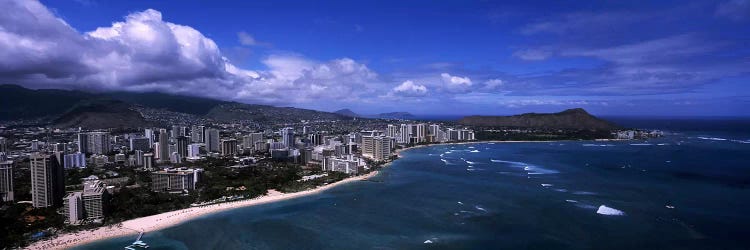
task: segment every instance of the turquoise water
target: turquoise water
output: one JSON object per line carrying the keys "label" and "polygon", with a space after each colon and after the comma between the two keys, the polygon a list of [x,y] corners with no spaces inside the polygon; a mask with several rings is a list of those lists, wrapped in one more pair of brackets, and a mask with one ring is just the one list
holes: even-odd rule
{"label": "turquoise water", "polygon": [[[750,245],[747,235],[750,231],[750,136],[743,132],[701,132],[689,131],[654,140],[634,142],[481,143],[461,145],[441,145],[405,151],[404,156],[374,178],[377,182],[359,182],[336,187],[321,194],[283,202],[233,210],[196,219],[171,228],[145,234],[144,240],[154,249],[417,249],[425,248],[456,249],[747,249]],[[90,244],[77,249],[120,249],[132,242],[134,237],[125,237]]]}

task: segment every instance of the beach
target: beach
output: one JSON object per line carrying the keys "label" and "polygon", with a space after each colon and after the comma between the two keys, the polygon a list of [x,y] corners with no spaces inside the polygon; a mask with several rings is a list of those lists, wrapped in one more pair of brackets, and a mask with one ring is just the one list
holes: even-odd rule
{"label": "beach", "polygon": [[60,235],[54,238],[38,241],[30,245],[25,249],[66,249],[100,240],[131,235],[135,238],[138,233],[143,232],[147,233],[169,227],[203,216],[233,209],[293,199],[305,196],[316,194],[339,185],[368,179],[378,174],[377,170],[364,175],[350,177],[341,181],[318,187],[313,189],[292,193],[283,193],[273,190],[269,190],[268,194],[257,198],[215,204],[198,207],[193,207],[124,221],[120,224],[101,227],[93,230],[73,232]]}

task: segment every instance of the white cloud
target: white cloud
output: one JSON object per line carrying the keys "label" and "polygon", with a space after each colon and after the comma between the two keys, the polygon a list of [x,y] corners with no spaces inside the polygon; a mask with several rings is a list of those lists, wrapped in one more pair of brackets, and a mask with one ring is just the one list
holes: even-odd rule
{"label": "white cloud", "polygon": [[442,79],[446,84],[454,86],[465,86],[467,87],[472,85],[472,82],[470,78],[466,77],[453,76],[447,73],[442,73],[441,76]]}
{"label": "white cloud", "polygon": [[242,31],[237,33],[240,44],[248,46],[252,46],[257,45],[257,42],[253,36],[246,32]]}
{"label": "white cloud", "polygon": [[[0,20],[0,81],[7,83],[16,83],[32,87],[44,87],[110,90],[159,91],[249,102],[257,102],[275,104],[289,104],[307,102],[323,97],[338,100],[357,100],[360,95],[371,94],[374,85],[382,84],[375,73],[365,65],[348,58],[343,58],[320,62],[297,55],[270,55],[262,61],[268,69],[262,70],[244,69],[233,64],[223,55],[214,41],[191,27],[164,21],[160,12],[152,9],[133,13],[107,27],[101,27],[89,32],[79,33],[37,1],[18,0],[5,4]],[[243,45],[261,44],[246,32],[240,32],[238,36]]]}
{"label": "white cloud", "polygon": [[417,84],[410,80],[407,80],[392,89],[391,93],[395,95],[406,96],[424,96],[428,91],[428,89],[423,85]]}
{"label": "white cloud", "polygon": [[504,81],[500,79],[491,79],[484,82],[484,84],[486,89],[494,89],[504,84]]}

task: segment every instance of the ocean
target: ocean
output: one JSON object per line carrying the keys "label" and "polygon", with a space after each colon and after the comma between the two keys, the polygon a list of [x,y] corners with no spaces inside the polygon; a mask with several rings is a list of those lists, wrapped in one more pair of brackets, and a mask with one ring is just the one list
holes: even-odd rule
{"label": "ocean", "polygon": [[[748,121],[720,120],[685,120],[678,122],[619,121],[622,125],[667,129],[667,137],[643,141],[600,142],[580,141],[518,143],[481,143],[432,146],[405,151],[402,157],[371,180],[342,185],[319,194],[282,202],[238,209],[202,217],[156,232],[148,232],[142,239],[154,249],[746,249],[750,248],[750,129]],[[75,249],[121,249],[134,241],[134,235],[92,243]]]}

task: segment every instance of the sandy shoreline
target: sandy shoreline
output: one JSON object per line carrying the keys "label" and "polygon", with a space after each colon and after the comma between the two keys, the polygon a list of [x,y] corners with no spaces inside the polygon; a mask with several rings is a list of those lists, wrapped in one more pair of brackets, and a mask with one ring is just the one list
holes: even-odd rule
{"label": "sandy shoreline", "polygon": [[[319,193],[342,184],[368,179],[378,174],[378,170],[364,175],[350,177],[341,181],[322,186],[309,190],[292,193],[282,193],[271,189],[267,195],[247,200],[243,200],[209,205],[198,207],[193,207],[125,221],[120,224],[97,228],[92,230],[63,234],[54,238],[35,242],[25,249],[66,249],[106,239],[132,235],[134,240],[138,233],[154,231],[170,227],[195,218],[237,208],[257,205],[292,199]],[[400,158],[403,151],[431,146],[446,145],[485,143],[509,143],[532,142],[553,142],[551,141],[470,141],[468,142],[460,142],[420,145],[396,150],[395,154]],[[386,167],[394,161],[390,161],[383,166]]]}
{"label": "sandy shoreline", "polygon": [[292,193],[282,193],[271,189],[267,195],[251,199],[215,204],[199,207],[193,207],[125,221],[118,225],[108,226],[86,231],[82,231],[60,235],[54,238],[36,242],[25,248],[28,249],[65,249],[101,240],[131,235],[135,238],[139,232],[146,232],[159,230],[179,224],[183,222],[203,216],[242,207],[252,206],[297,198],[318,193],[340,185],[370,178],[378,174],[378,171],[374,171],[364,175],[350,177],[341,181],[322,186],[309,190]]}

